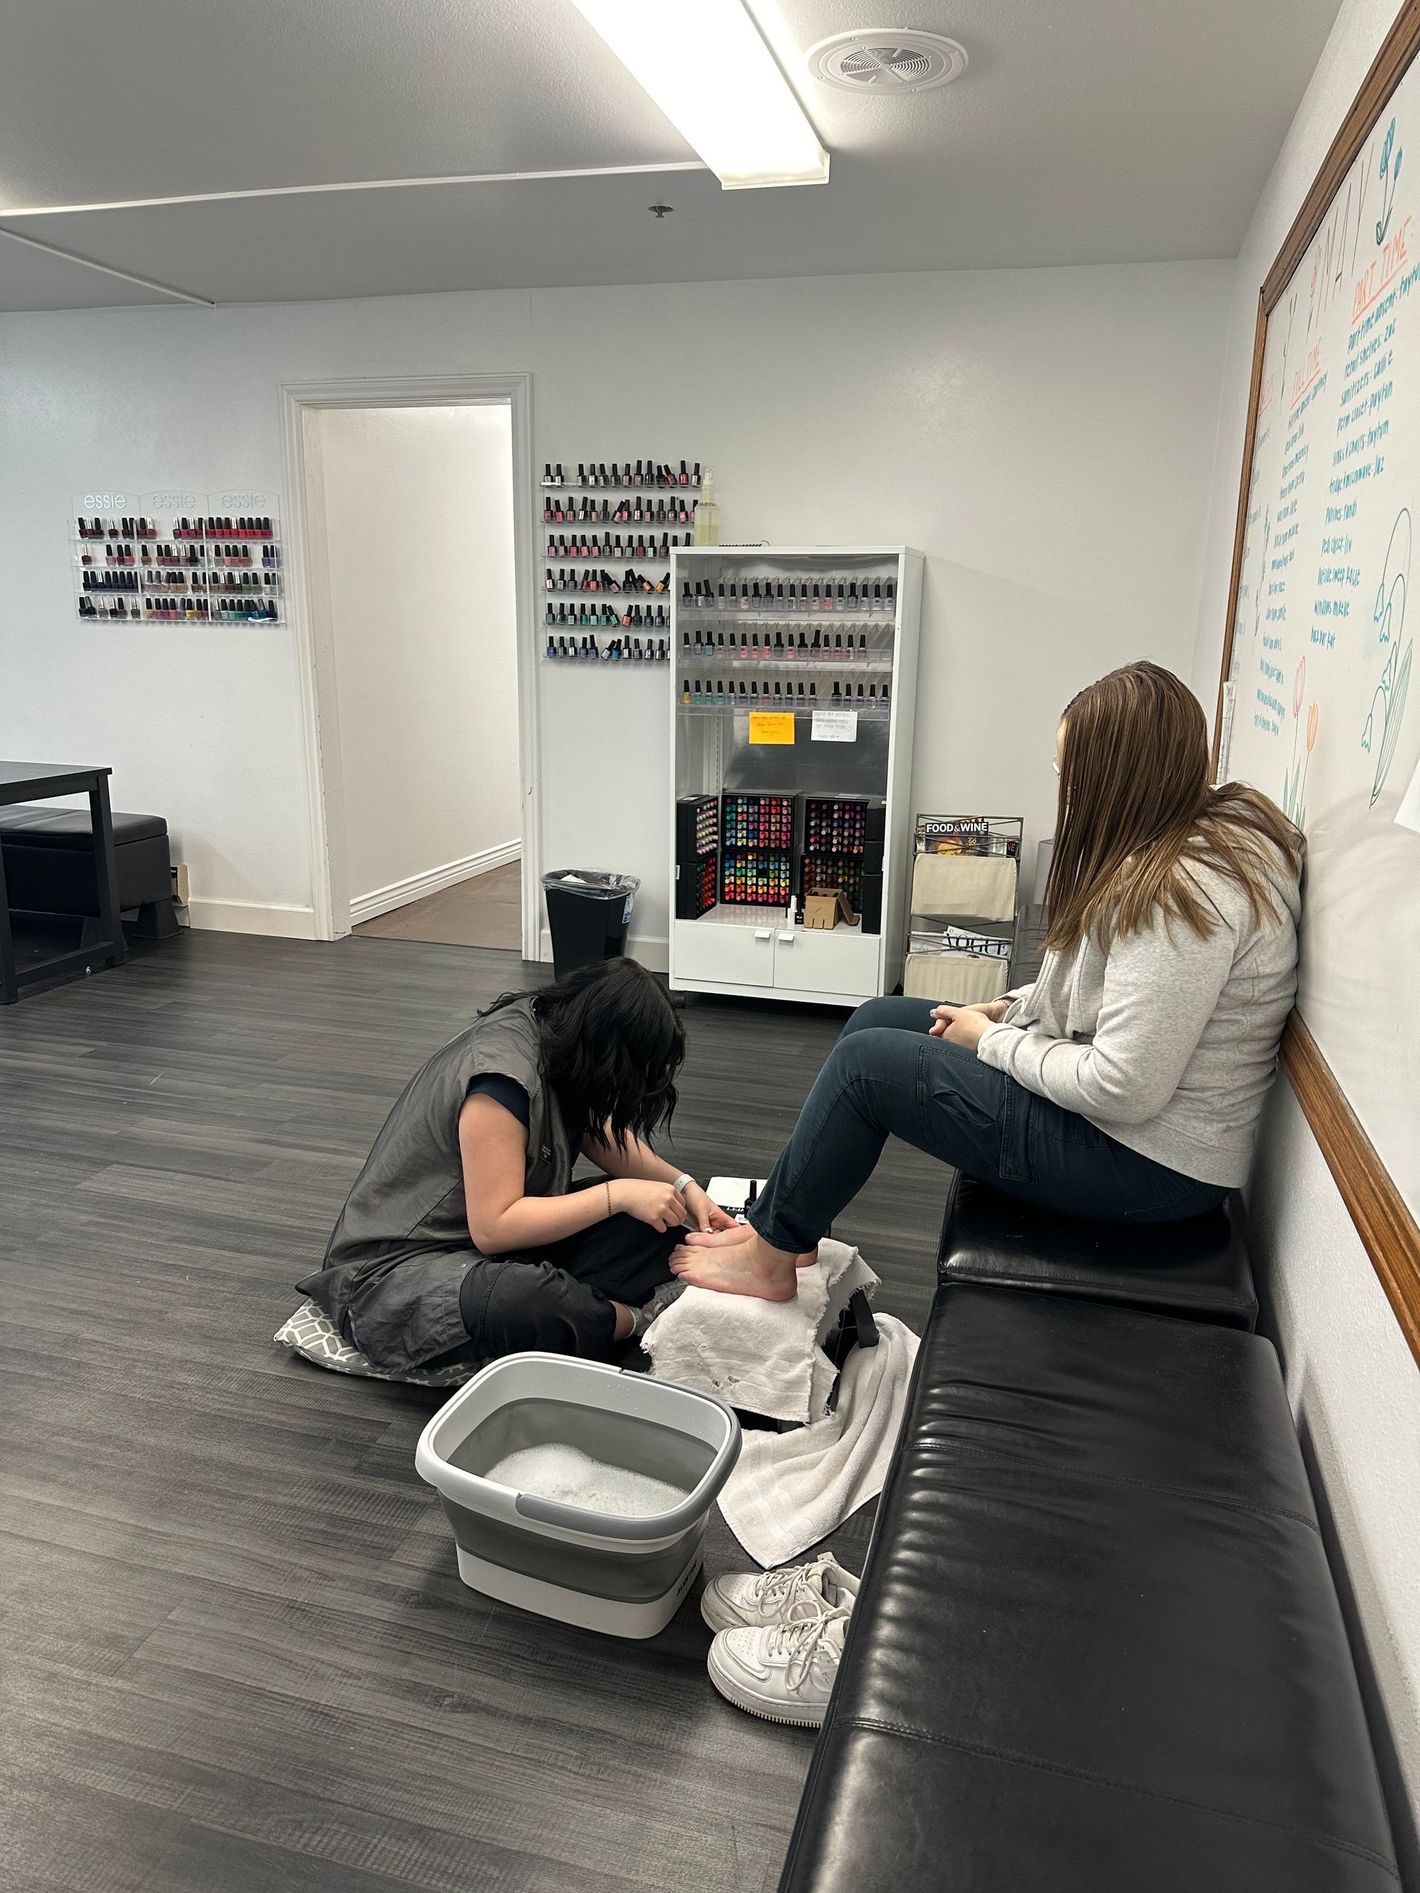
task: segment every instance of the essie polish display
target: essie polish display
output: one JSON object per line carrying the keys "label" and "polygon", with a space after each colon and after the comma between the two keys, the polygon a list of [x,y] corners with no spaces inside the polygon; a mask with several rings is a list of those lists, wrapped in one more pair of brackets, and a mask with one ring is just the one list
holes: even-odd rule
{"label": "essie polish display", "polygon": [[284,619],[284,565],[277,512],[271,496],[249,491],[205,495],[171,490],[143,496],[113,492],[85,494],[76,500],[71,531],[77,616],[84,621],[249,625],[278,624]]}

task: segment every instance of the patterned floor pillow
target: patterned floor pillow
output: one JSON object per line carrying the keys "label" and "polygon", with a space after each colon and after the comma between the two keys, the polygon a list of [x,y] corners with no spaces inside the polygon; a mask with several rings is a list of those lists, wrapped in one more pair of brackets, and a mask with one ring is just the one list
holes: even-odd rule
{"label": "patterned floor pillow", "polygon": [[395,1373],[375,1368],[365,1355],[344,1340],[331,1320],[313,1301],[306,1300],[272,1337],[276,1343],[290,1349],[312,1363],[342,1373],[390,1381],[399,1381],[436,1388],[454,1387],[464,1383],[477,1371],[478,1363],[456,1363],[437,1368],[412,1368],[403,1373]]}

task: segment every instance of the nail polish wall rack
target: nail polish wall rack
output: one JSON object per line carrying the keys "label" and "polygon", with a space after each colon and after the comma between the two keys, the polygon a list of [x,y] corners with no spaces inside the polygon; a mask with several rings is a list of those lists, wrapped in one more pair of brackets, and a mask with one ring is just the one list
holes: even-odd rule
{"label": "nail polish wall rack", "polygon": [[143,495],[110,490],[75,497],[70,523],[76,614],[82,622],[241,624],[281,622],[284,615],[280,524],[273,496],[244,489],[205,494],[177,489]]}
{"label": "nail polish wall rack", "polygon": [[[748,925],[722,886],[720,905],[702,911],[695,875],[670,924],[669,976],[674,989],[844,1006],[892,989],[900,974],[905,896],[900,864],[906,822],[922,555],[904,547],[720,546],[679,551],[672,562],[671,785],[676,798],[778,792],[815,811],[813,832],[796,833],[790,896]],[[807,927],[804,896],[809,885],[845,893],[858,920]],[[874,810],[876,860],[834,843],[852,839],[842,808]]]}

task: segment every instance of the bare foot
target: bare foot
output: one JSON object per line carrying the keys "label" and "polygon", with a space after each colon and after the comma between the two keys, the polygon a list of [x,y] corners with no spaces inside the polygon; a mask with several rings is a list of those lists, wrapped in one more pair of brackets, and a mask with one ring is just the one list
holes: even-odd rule
{"label": "bare foot", "polygon": [[[727,1229],[713,1232],[688,1231],[681,1246],[673,1253],[683,1259],[689,1259],[687,1252],[724,1250],[735,1251],[757,1234],[748,1224],[738,1223]],[[814,1265],[818,1260],[819,1253],[817,1245],[811,1250],[794,1257],[796,1268],[806,1268]],[[769,1251],[775,1255],[784,1252]]]}
{"label": "bare foot", "polygon": [[718,1232],[715,1236],[689,1237],[670,1259],[671,1273],[690,1285],[724,1293],[746,1295],[773,1301],[786,1301],[797,1296],[795,1257],[769,1247],[755,1231],[749,1229],[745,1239],[728,1244],[721,1239],[732,1232]]}

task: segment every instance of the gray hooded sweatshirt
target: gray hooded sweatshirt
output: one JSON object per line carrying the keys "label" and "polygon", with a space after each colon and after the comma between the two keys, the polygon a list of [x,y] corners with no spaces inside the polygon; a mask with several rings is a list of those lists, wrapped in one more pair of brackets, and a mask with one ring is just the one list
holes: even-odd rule
{"label": "gray hooded sweatshirt", "polygon": [[1195,883],[1219,921],[1206,941],[1178,921],[1169,926],[1157,912],[1143,929],[1105,949],[1088,938],[1072,955],[1047,954],[1036,983],[1015,997],[1003,1021],[990,1026],[979,1041],[978,1056],[1031,1091],[1085,1117],[1114,1140],[1185,1176],[1231,1188],[1247,1180],[1261,1107],[1275,1071],[1280,1035],[1295,998],[1300,885],[1290,869],[1270,847],[1265,853],[1279,918],[1255,925],[1244,890],[1231,878],[1195,863],[1189,867]]}

